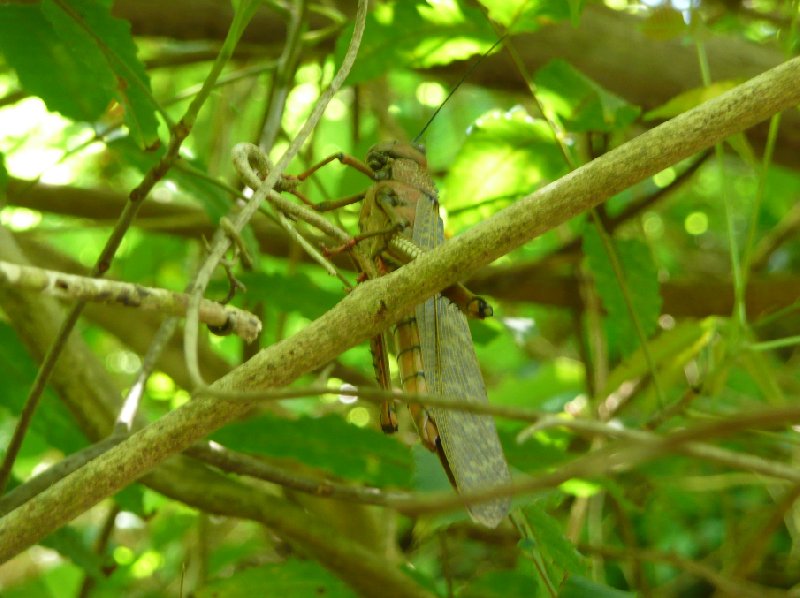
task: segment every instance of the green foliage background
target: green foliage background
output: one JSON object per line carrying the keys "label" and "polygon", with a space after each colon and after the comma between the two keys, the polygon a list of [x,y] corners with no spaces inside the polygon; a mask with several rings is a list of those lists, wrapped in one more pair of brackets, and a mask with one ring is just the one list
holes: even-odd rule
{"label": "green foliage background", "polygon": [[[511,469],[518,478],[550,474],[613,441],[616,427],[652,434],[626,449],[635,453],[669,432],[719,422],[719,433],[699,439],[710,449],[686,455],[683,446],[668,446],[643,465],[581,477],[515,498],[522,534],[507,521],[496,530],[478,530],[463,512],[411,519],[386,509],[315,497],[246,477],[250,490],[300,505],[347,540],[367,547],[433,596],[549,596],[708,595],[714,589],[750,596],[798,585],[797,479],[763,474],[770,464],[794,466],[798,441],[793,428],[724,429],[728,417],[794,405],[797,394],[798,195],[797,110],[772,137],[739,134],[710,153],[679,163],[531,242],[475,276],[474,289],[490,297],[497,317],[472,328],[491,403],[596,423],[592,433],[498,418],[497,423]],[[271,112],[280,115],[270,155],[280,157],[341,61],[352,31],[350,3],[212,3],[191,16],[209,26],[186,33],[168,15],[192,12],[192,3],[164,3],[162,30],[132,2],[46,0],[0,5],[0,219],[35,265],[85,274],[96,260],[129,193],[165,154],[169,136],[206,78],[223,40],[212,24],[254,18],[193,125],[176,164],[159,180],[117,254],[108,277],[178,291],[187,285],[219,220],[235,207],[240,187],[229,159],[234,143],[261,140]],[[297,173],[337,150],[361,156],[381,138],[413,139],[467,68],[505,32],[509,47],[480,62],[425,133],[430,168],[436,177],[449,236],[460,232],[663,120],[683,112],[755,74],[746,70],[719,78],[712,65],[729,55],[767,52],[775,64],[797,52],[797,2],[768,1],[749,8],[700,1],[692,12],[632,3],[415,1],[374,3],[355,67],[291,171]],[[135,483],[53,535],[0,568],[2,596],[355,596],[334,565],[255,522],[209,514]],[[394,491],[425,492],[448,487],[435,458],[419,448],[406,416],[397,437],[379,434],[376,407],[331,395],[271,403],[212,435],[213,441],[295,474]],[[262,348],[290,336],[336,304],[344,294],[342,284],[305,258],[264,209],[242,236],[256,268],[235,274],[247,289],[233,300],[263,320]],[[524,48],[555,31],[573,31],[576,39],[600,17],[637,31],[631,39],[676,56],[685,49],[700,58],[662,91],[664,73],[630,72],[653,88],[651,102],[626,93],[626,63],[583,65],[560,55],[526,68]],[[131,385],[160,319],[115,307],[89,307],[76,332],[122,392]],[[12,487],[98,439],[52,388],[46,392],[13,470]],[[8,443],[41,357],[12,317],[0,322],[0,446]],[[190,387],[177,342],[148,381],[140,415],[144,426],[189,400]],[[311,372],[295,384],[372,384],[371,357],[365,345],[346,352],[324,372]],[[258,347],[203,333],[200,367],[211,381],[246,360]],[[314,202],[362,192],[370,181],[334,162],[303,187]],[[295,31],[287,47],[255,29],[269,21]],[[220,268],[207,294],[214,300],[227,294],[228,280]],[[599,35],[586,54],[610,57],[612,40]],[[331,216],[351,231],[356,230],[357,206]],[[522,50],[521,68],[497,57]],[[337,263],[352,282],[356,277],[344,259]]]}

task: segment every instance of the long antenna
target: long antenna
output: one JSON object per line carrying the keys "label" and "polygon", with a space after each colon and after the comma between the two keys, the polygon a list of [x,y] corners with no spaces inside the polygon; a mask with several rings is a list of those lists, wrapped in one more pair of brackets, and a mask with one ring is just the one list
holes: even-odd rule
{"label": "long antenna", "polygon": [[418,135],[414,138],[413,143],[416,144],[445,105],[451,98],[457,90],[464,82],[494,49],[505,39],[506,35],[503,35],[486,51],[475,61],[471,65],[455,86],[450,91],[447,96],[434,112],[424,126]]}

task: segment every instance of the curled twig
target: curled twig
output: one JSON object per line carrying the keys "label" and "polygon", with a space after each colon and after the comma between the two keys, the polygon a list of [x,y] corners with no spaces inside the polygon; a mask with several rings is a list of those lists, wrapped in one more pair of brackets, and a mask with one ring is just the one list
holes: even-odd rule
{"label": "curled twig", "polygon": [[[272,170],[247,203],[231,222],[233,229],[240,232],[249,221],[267,195],[275,194],[274,187],[288,164],[294,157],[319,121],[327,105],[344,82],[356,57],[363,33],[367,6],[365,1],[360,1],[352,37],[341,66],[329,86],[322,94],[305,124]],[[184,348],[189,375],[196,384],[203,386],[204,384],[199,372],[197,353],[197,313],[202,295],[217,264],[230,246],[230,239],[224,231],[217,231],[210,254],[197,273],[193,284],[184,334]]]}

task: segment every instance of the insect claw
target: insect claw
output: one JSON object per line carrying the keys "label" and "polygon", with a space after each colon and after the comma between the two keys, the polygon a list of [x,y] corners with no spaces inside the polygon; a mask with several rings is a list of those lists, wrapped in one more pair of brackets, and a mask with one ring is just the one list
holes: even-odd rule
{"label": "insect claw", "polygon": [[381,404],[380,419],[380,425],[383,432],[388,433],[395,433],[399,428],[396,410],[393,405],[388,400]]}
{"label": "insect claw", "polygon": [[469,316],[480,319],[484,319],[493,316],[493,309],[490,304],[481,297],[475,296],[469,303],[467,310]]}

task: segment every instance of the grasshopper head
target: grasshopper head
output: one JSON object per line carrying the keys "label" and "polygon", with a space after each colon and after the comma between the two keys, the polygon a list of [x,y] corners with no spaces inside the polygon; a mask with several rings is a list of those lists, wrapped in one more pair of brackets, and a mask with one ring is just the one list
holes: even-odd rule
{"label": "grasshopper head", "polygon": [[427,169],[427,161],[425,155],[425,150],[423,146],[419,144],[414,144],[402,143],[398,141],[386,141],[375,144],[367,153],[367,164],[375,171],[377,179],[382,180],[391,178],[391,173],[389,172],[390,162],[393,160],[409,160],[414,162],[423,170]]}

